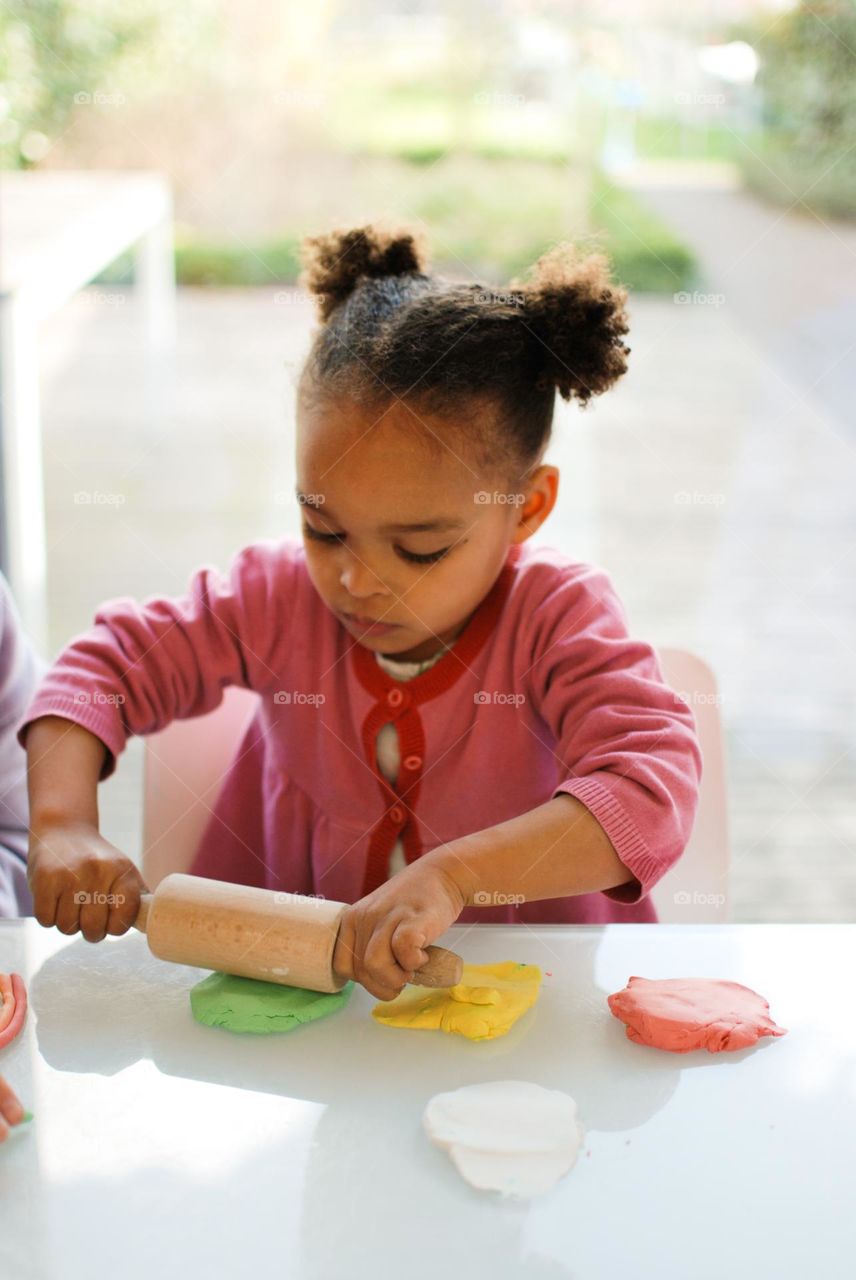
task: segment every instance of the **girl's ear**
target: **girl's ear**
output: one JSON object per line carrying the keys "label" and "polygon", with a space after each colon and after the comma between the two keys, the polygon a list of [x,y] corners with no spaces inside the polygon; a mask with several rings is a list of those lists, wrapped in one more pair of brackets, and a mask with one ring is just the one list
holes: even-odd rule
{"label": "girl's ear", "polygon": [[555,466],[542,465],[537,468],[528,481],[525,491],[525,500],[519,510],[518,522],[511,541],[518,543],[525,541],[543,524],[555,506],[558,492],[559,472]]}

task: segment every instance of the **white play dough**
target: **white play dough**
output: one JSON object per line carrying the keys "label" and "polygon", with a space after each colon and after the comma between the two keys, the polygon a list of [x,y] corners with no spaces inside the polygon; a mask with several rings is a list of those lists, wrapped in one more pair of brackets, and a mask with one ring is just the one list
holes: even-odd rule
{"label": "white play dough", "polygon": [[549,1190],[575,1163],[583,1136],[574,1099],[563,1092],[520,1081],[498,1081],[468,1086],[436,1095],[426,1106],[422,1122],[432,1142],[448,1151],[458,1171],[475,1188],[528,1198]]}

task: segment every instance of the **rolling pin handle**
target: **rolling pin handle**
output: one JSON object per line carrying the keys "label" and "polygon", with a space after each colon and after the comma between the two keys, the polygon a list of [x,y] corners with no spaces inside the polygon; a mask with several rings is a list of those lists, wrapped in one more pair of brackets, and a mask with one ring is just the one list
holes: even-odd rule
{"label": "rolling pin handle", "polygon": [[134,922],[134,927],[141,932],[145,933],[148,916],[153,900],[154,894],[145,893],[140,895],[140,904],[138,914]]}
{"label": "rolling pin handle", "polygon": [[461,981],[463,969],[463,960],[459,955],[445,948],[436,946],[427,946],[426,950],[429,958],[423,966],[414,973],[413,984],[427,987],[444,988],[455,986]]}

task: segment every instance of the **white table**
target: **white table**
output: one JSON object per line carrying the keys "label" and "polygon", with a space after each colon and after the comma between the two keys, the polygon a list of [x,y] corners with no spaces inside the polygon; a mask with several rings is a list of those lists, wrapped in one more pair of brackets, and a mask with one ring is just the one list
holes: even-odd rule
{"label": "white table", "polygon": [[[433,1280],[459,1278],[722,1280],[853,1277],[856,1239],[852,1198],[856,1119],[856,1033],[851,988],[856,928],[848,925],[521,927],[456,927],[443,939],[475,963],[509,958],[537,963],[549,972],[539,1004],[504,1039],[476,1044],[456,1036],[383,1027],[369,1017],[373,999],[359,987],[344,1012],[286,1035],[260,1038],[200,1027],[190,1017],[187,994],[199,972],[154,960],[138,934],[92,946],[25,922],[0,925],[0,968],[27,975],[33,1012],[23,1038],[0,1058],[0,1066],[37,1116],[30,1129],[0,1147],[0,1275],[11,1280],[85,1280],[115,1274],[127,1279],[290,1277],[300,1280]],[[588,1134],[577,1165],[547,1197],[515,1203],[469,1188],[421,1131],[421,1111],[431,1095],[466,1083],[514,1077],[569,1091],[577,1100]],[[772,1015],[790,1034],[736,1054],[674,1056],[631,1044],[604,999],[632,976],[716,976],[744,982],[770,998]]]}
{"label": "white table", "polygon": [[127,249],[135,247],[135,282],[142,294],[148,350],[169,351],[174,339],[174,281],[171,192],[166,178],[154,172],[116,172],[37,171],[0,173],[0,455],[3,514],[0,562],[11,584],[26,627],[37,648],[46,648],[46,559],[38,382],[38,328],[43,320]]}

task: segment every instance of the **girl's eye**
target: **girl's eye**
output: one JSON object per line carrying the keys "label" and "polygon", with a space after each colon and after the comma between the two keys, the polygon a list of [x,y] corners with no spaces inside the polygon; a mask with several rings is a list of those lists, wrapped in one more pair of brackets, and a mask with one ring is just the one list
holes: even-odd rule
{"label": "girl's eye", "polygon": [[326,543],[333,543],[341,541],[344,535],[332,533],[325,533],[316,529],[304,522],[303,527],[304,533],[311,539]]}
{"label": "girl's eye", "polygon": [[[428,564],[436,562],[443,558],[451,550],[450,546],[431,553],[417,553],[408,551],[401,547],[396,547],[396,551],[402,558],[411,563],[422,564]],[[327,533],[315,529],[304,521],[302,530],[310,539],[330,545],[343,542],[345,534]]]}
{"label": "girl's eye", "polygon": [[437,562],[445,556],[451,548],[447,547],[431,553],[423,553],[421,554],[407,551],[402,547],[397,548],[400,555],[409,562],[421,564],[425,564]]}

